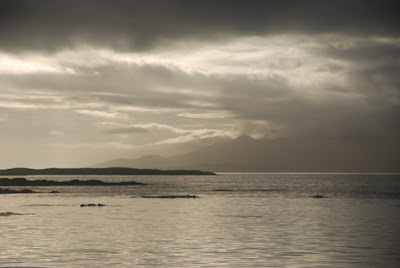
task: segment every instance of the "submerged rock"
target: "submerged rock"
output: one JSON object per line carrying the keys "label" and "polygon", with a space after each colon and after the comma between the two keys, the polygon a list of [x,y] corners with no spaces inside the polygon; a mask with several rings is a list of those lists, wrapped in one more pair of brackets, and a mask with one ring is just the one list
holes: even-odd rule
{"label": "submerged rock", "polygon": [[231,192],[234,190],[226,189],[215,189],[212,191],[221,192]]}

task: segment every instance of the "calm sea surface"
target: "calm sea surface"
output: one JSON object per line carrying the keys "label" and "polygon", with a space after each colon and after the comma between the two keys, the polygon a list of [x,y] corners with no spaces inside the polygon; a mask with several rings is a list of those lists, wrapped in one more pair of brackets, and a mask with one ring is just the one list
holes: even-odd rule
{"label": "calm sea surface", "polygon": [[[7,188],[29,188],[43,193],[0,195],[0,267],[400,267],[400,175],[322,174],[222,174],[215,176],[27,176],[26,179],[48,179],[59,180],[82,179],[98,179],[106,181],[124,181],[133,180],[150,184],[146,186],[90,186],[2,187]],[[172,194],[195,194],[202,198],[188,199],[153,199],[141,198],[142,195],[168,195]],[[105,207],[79,207],[83,203],[104,203]],[[309,198],[317,193],[329,197],[321,199]],[[62,192],[58,194],[47,193],[54,190]]]}

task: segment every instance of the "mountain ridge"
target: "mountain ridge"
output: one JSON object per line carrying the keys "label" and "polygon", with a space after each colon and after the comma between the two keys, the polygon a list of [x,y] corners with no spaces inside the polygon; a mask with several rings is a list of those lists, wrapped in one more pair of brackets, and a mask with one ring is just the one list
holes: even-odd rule
{"label": "mountain ridge", "polygon": [[292,139],[284,138],[271,140],[263,139],[257,139],[244,135],[231,140],[224,141],[201,148],[193,152],[167,157],[163,157],[159,155],[148,155],[136,159],[112,160],[97,164],[96,167],[103,167],[121,165],[138,168],[184,169],[211,170],[215,172],[379,172],[400,172],[400,168],[395,161],[399,156],[398,149],[398,142],[390,140],[379,140],[382,146],[377,147],[367,139],[355,143],[349,138],[302,138]]}

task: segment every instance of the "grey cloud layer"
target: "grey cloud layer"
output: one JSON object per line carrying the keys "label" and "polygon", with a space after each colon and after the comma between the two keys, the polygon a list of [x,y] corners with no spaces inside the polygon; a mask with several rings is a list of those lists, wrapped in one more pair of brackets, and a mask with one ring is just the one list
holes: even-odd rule
{"label": "grey cloud layer", "polygon": [[[158,122],[183,123],[185,118],[180,117],[181,112],[204,113],[229,113],[233,119],[270,122],[268,128],[259,128],[267,135],[272,128],[279,128],[282,135],[387,136],[399,135],[400,131],[396,122],[399,117],[400,84],[396,71],[389,72],[380,68],[390,66],[395,70],[399,69],[395,53],[390,61],[375,65],[373,61],[368,61],[369,54],[365,53],[361,56],[339,58],[337,54],[351,55],[355,48],[338,48],[332,49],[317,50],[309,56],[318,55],[324,50],[324,57],[341,59],[335,66],[328,62],[324,63],[326,67],[317,72],[311,71],[309,75],[332,74],[346,77],[347,82],[343,85],[328,78],[316,84],[307,84],[310,78],[306,77],[305,84],[295,84],[291,79],[298,79],[287,74],[259,75],[249,75],[245,73],[214,73],[188,72],[177,67],[160,64],[130,64],[111,61],[106,64],[85,69],[78,66],[73,66],[78,72],[73,74],[60,74],[38,73],[21,76],[17,75],[0,75],[0,82],[9,84],[11,88],[31,90],[47,90],[55,96],[64,95],[63,100],[48,98],[19,98],[18,102],[24,105],[33,105],[58,108],[64,103],[64,108],[77,109],[78,113],[107,118],[123,118],[123,114],[130,115],[129,107],[145,107],[146,112],[159,109],[175,109],[157,116]],[[272,68],[282,68],[289,73],[293,70],[311,67],[319,69],[314,63],[302,63],[300,58],[299,65],[293,66],[284,62],[279,66]],[[136,128],[114,128],[106,131],[111,134],[145,133],[143,129]],[[373,47],[377,54],[384,54],[387,46],[369,42],[368,47]],[[197,117],[198,127],[204,123]],[[145,120],[144,114],[137,119]],[[195,120],[186,118],[187,122]],[[222,120],[217,117],[212,120]]]}
{"label": "grey cloud layer", "polygon": [[152,1],[118,1],[104,0],[72,1],[52,0],[44,1],[24,0],[20,1],[10,0],[0,2],[0,31],[2,35],[0,46],[3,50],[55,50],[84,43],[128,50],[141,50],[161,45],[166,41],[179,39],[210,40],[223,40],[229,36],[244,35],[260,35],[282,33],[343,33],[351,35],[382,35],[399,36],[400,22],[395,1],[343,1],[276,1],[238,1],[232,0],[210,1],[186,1],[180,0]]}

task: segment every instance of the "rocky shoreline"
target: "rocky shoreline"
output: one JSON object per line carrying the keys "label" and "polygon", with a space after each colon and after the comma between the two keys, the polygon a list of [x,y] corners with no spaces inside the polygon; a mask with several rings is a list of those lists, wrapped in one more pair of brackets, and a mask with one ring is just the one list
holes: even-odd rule
{"label": "rocky shoreline", "polygon": [[0,188],[0,194],[24,194],[37,193],[39,193],[32,190],[28,189],[16,190],[4,188]]}

